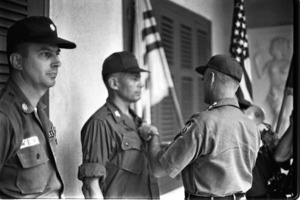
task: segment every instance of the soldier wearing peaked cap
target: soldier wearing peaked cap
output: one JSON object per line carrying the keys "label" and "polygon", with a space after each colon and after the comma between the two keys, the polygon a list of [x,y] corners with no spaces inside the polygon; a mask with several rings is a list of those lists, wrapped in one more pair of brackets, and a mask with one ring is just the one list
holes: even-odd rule
{"label": "soldier wearing peaked cap", "polygon": [[55,128],[44,111],[45,107],[40,101],[41,98],[47,90],[55,85],[57,73],[61,63],[58,57],[61,48],[71,49],[76,47],[75,43],[69,41],[58,37],[56,27],[52,20],[46,17],[40,17],[32,16],[18,21],[9,28],[7,34],[7,54],[10,73],[10,77],[6,84],[5,88],[0,91],[0,198],[59,198],[63,196],[64,185],[57,167],[55,150],[57,144]]}
{"label": "soldier wearing peaked cap", "polygon": [[103,196],[104,198],[131,199],[159,199],[158,182],[152,173],[151,173],[144,144],[138,133],[138,128],[143,122],[130,108],[130,104],[139,100],[141,95],[141,90],[143,86],[140,79],[140,72],[147,72],[139,67],[136,59],[132,53],[124,51],[114,53],[105,59],[102,70],[102,76],[108,91],[108,97],[106,103],[91,116],[82,128],[81,135],[83,162],[79,167],[78,178],[83,181],[82,192],[86,198],[98,198]]}
{"label": "soldier wearing peaked cap", "polygon": [[149,141],[149,146],[148,150],[154,173],[158,177],[162,176],[166,174],[172,177],[174,177],[181,172],[184,186],[186,199],[244,199],[246,191],[251,187],[252,179],[252,172],[259,148],[259,143],[260,139],[259,132],[254,122],[247,117],[240,109],[237,101],[235,97],[242,75],[242,69],[238,62],[234,59],[225,55],[214,55],[205,66],[197,67],[196,71],[203,75],[204,85],[204,98],[206,103],[211,105],[206,111],[197,113],[190,118],[181,132],[175,137],[173,141],[167,148],[161,149],[159,143],[158,132],[156,128],[148,125],[140,128],[141,136],[147,140],[149,137],[149,132],[152,137]]}

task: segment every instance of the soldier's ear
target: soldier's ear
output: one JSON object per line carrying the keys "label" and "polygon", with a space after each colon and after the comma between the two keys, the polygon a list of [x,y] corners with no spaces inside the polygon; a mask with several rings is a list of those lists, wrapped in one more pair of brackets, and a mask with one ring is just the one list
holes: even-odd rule
{"label": "soldier's ear", "polygon": [[22,70],[22,56],[18,53],[13,53],[9,56],[10,62],[13,68],[18,70]]}
{"label": "soldier's ear", "polygon": [[114,90],[118,90],[119,83],[118,82],[118,78],[115,76],[113,75],[109,77],[108,82],[110,88]]}
{"label": "soldier's ear", "polygon": [[215,74],[214,72],[210,72],[209,75],[210,85],[212,86],[215,82],[216,79]]}

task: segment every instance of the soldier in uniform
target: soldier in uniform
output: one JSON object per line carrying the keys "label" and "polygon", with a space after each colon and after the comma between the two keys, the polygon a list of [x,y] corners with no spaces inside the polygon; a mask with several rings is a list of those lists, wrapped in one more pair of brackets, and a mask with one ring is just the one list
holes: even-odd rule
{"label": "soldier in uniform", "polygon": [[117,52],[110,55],[103,63],[102,76],[108,91],[108,97],[106,103],[91,116],[82,128],[81,135],[83,158],[83,164],[79,167],[78,178],[83,181],[82,192],[86,198],[124,198],[159,199],[159,193],[157,180],[151,172],[150,169],[143,140],[139,137],[138,128],[143,122],[130,108],[130,104],[139,100],[141,96],[141,89],[143,86],[140,79],[140,72],[147,72],[139,67],[136,59],[132,53],[128,52]]}
{"label": "soldier in uniform", "polygon": [[0,198],[58,198],[62,197],[64,187],[62,179],[57,168],[55,150],[57,144],[55,128],[44,111],[45,107],[40,101],[41,98],[48,89],[55,85],[55,80],[61,63],[58,57],[61,48],[71,49],[76,47],[76,44],[58,37],[56,27],[52,20],[46,17],[39,17],[33,16],[18,21],[8,29],[7,38],[7,53],[10,72],[10,77],[6,84],[5,88],[1,90],[0,95]]}
{"label": "soldier in uniform", "polygon": [[143,125],[140,129],[141,137],[148,141],[149,145],[148,150],[152,167],[154,172],[157,177],[167,174],[173,178],[181,172],[184,186],[186,199],[244,199],[246,191],[251,187],[252,179],[252,172],[259,148],[260,137],[259,132],[254,122],[247,117],[241,110],[235,97],[235,95],[242,77],[242,69],[239,63],[234,59],[225,55],[214,55],[205,66],[196,67],[196,71],[204,76],[204,98],[206,103],[210,105],[206,111],[194,114],[187,122],[185,126],[169,146],[164,149],[160,148],[159,137],[159,133],[155,127],[148,125]]}

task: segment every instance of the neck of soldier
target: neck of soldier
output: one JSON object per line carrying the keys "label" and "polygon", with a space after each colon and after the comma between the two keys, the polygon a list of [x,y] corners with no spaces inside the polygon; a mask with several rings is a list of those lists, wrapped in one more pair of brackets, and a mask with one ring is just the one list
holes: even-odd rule
{"label": "neck of soldier", "polygon": [[235,92],[232,90],[230,90],[226,88],[221,88],[214,90],[213,94],[211,99],[213,100],[209,103],[211,104],[219,100],[227,98],[235,98]]}
{"label": "neck of soldier", "polygon": [[33,87],[24,80],[20,75],[16,74],[12,74],[12,76],[11,77],[14,82],[21,90],[27,98],[33,107],[35,108],[43,95],[44,95],[47,90],[48,89],[38,89],[37,87]]}
{"label": "neck of soldier", "polygon": [[114,97],[109,97],[110,100],[119,108],[121,112],[131,118],[132,118],[132,117],[129,111],[130,110],[130,106],[131,102],[126,101],[123,99],[117,96],[112,96]]}

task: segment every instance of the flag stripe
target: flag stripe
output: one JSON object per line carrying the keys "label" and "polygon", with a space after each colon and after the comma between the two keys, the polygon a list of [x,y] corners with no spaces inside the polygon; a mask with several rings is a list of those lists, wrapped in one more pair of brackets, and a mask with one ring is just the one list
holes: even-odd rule
{"label": "flag stripe", "polygon": [[147,54],[151,51],[155,49],[157,49],[161,47],[162,47],[162,45],[160,41],[156,41],[156,42],[146,45],[146,54]]}
{"label": "flag stripe", "polygon": [[248,92],[252,100],[253,95],[252,97],[252,86],[249,74],[247,70],[246,69],[246,64],[245,62],[247,61],[242,62],[244,63],[242,68],[243,68],[245,83],[244,83],[246,86],[245,90]]}
{"label": "flag stripe", "polygon": [[250,62],[249,57],[249,53],[248,40],[246,26],[246,20],[244,6],[244,0],[234,0],[234,10],[233,17],[232,30],[230,50],[231,55],[241,64],[243,71],[243,76],[242,80],[240,84],[240,88],[238,89],[237,94],[238,99],[242,100],[246,100],[252,102],[253,97],[252,90],[252,76]]}
{"label": "flag stripe", "polygon": [[152,10],[148,10],[144,12],[143,13],[143,17],[144,21],[145,19],[152,18],[153,17],[153,13]]}
{"label": "flag stripe", "polygon": [[145,39],[146,36],[159,32],[157,31],[157,27],[155,26],[149,26],[151,27],[144,28],[142,31],[142,39]]}

